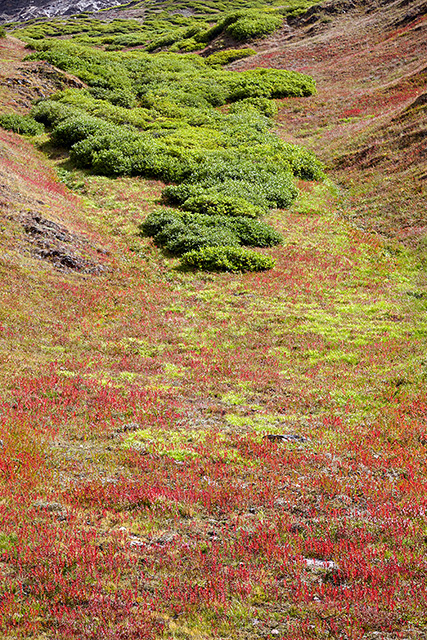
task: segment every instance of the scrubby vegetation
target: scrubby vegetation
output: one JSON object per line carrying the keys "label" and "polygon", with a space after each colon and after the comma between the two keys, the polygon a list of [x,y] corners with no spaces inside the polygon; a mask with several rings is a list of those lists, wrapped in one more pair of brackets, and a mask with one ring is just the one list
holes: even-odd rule
{"label": "scrubby vegetation", "polygon": [[25,116],[14,113],[2,113],[0,116],[0,126],[7,130],[13,131],[23,135],[33,136],[38,135],[44,132],[44,126],[29,116]]}
{"label": "scrubby vegetation", "polygon": [[261,271],[273,268],[275,261],[269,256],[264,255],[233,246],[207,246],[203,248],[190,251],[184,254],[182,258],[182,262],[185,266],[198,268],[209,271],[229,271],[233,272],[256,271]]}
{"label": "scrubby vegetation", "polygon": [[150,214],[141,226],[141,230],[147,235],[153,237],[156,243],[176,255],[180,255],[192,249],[198,249],[208,246],[237,246],[242,245],[254,247],[269,247],[282,243],[282,236],[270,226],[261,221],[248,218],[222,215],[207,215],[191,213],[190,207],[184,204],[184,208],[187,206],[187,211],[179,211],[172,209],[160,209]]}
{"label": "scrubby vegetation", "polygon": [[237,60],[252,56],[256,54],[255,50],[248,48],[244,48],[242,49],[230,49],[222,51],[217,52],[208,56],[204,61],[212,66],[218,65],[223,66]]}
{"label": "scrubby vegetation", "polygon": [[285,5],[279,0],[272,0],[265,2],[257,0],[227,0],[220,2],[209,0],[202,2],[160,2],[156,0],[147,0],[143,2],[144,10],[144,21],[129,19],[115,19],[110,22],[95,19],[83,14],[70,20],[58,19],[30,22],[17,30],[17,34],[24,39],[39,40],[50,38],[65,37],[84,44],[91,44],[113,50],[141,47],[148,51],[164,50],[188,52],[202,49],[214,40],[221,46],[221,41],[224,37],[235,38],[236,42],[246,42],[269,34],[280,27],[284,18],[298,15],[314,4],[317,0],[289,0]]}
{"label": "scrubby vegetation", "polygon": [[[318,180],[323,178],[321,165],[311,153],[297,146],[282,142],[271,130],[272,120],[277,110],[273,98],[311,95],[316,89],[311,77],[294,72],[269,69],[253,69],[239,73],[223,69],[221,61],[243,56],[237,51],[231,50],[203,58],[195,54],[128,52],[109,52],[64,41],[42,40],[34,44],[38,52],[30,54],[30,59],[43,59],[60,68],[76,75],[88,85],[86,90],[68,89],[40,102],[32,109],[32,117],[50,128],[52,143],[70,149],[70,157],[75,166],[108,176],[144,176],[176,184],[166,187],[163,197],[165,202],[181,206],[184,211],[199,215],[236,217],[255,218],[266,214],[269,209],[288,207],[298,195],[293,179]],[[229,223],[226,231],[195,222],[185,241],[168,239],[158,243],[176,255],[202,246],[233,245]],[[264,239],[257,245],[253,231],[249,246],[267,246]]]}

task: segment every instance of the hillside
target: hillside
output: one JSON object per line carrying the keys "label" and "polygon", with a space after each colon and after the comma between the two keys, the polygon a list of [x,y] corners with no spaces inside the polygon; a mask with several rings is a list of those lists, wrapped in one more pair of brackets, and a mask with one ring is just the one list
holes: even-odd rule
{"label": "hillside", "polygon": [[0,0],[0,21],[8,22],[15,21],[22,21],[41,18],[50,18],[56,16],[69,16],[80,13],[87,12],[96,12],[108,9],[121,3],[114,0],[33,0],[30,4],[24,0]]}
{"label": "hillside", "polygon": [[[239,1],[198,3],[136,2],[93,15],[16,24],[0,42],[0,272],[0,638],[100,640],[259,638],[386,640],[427,638],[426,597],[426,299],[426,3],[421,0],[386,2],[255,2],[241,15]],[[204,271],[185,262],[185,249],[221,252],[226,240],[242,261]],[[254,28],[263,35],[239,39]]]}

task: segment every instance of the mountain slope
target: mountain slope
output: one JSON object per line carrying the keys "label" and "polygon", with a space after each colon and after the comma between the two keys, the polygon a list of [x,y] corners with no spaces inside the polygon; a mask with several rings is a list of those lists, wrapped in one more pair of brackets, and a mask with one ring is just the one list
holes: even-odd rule
{"label": "mountain slope", "polygon": [[[126,175],[112,178],[74,167],[65,148],[54,145],[48,132],[28,138],[0,128],[0,631],[3,638],[98,640],[184,639],[189,640],[280,638],[362,640],[427,639],[425,521],[427,424],[425,355],[427,283],[423,266],[424,82],[425,18],[416,0],[407,4],[329,3],[285,24],[274,36],[251,43],[257,53],[231,67],[269,66],[311,73],[317,82],[318,95],[281,99],[275,127],[282,139],[310,146],[328,165],[327,180],[297,180],[299,195],[290,208],[271,210],[266,219],[284,238],[283,245],[259,250],[277,260],[274,270],[257,273],[214,273],[179,269],[174,258],[140,233],[140,225],[157,206],[165,185],[158,180]],[[28,113],[32,99],[47,98],[62,89],[79,100],[88,83],[43,61],[24,60],[29,50],[11,35],[1,40],[1,111]],[[148,123],[159,135],[177,123],[171,116]],[[410,232],[402,237],[400,215]],[[248,130],[249,115],[237,116]]]}
{"label": "mountain slope", "polygon": [[[317,79],[318,95],[307,100],[293,100],[284,105],[280,115],[285,135],[312,148],[332,169],[336,178],[352,194],[352,219],[363,227],[419,246],[423,244],[426,232],[426,220],[423,202],[426,196],[427,134],[424,98],[426,82],[427,36],[426,2],[420,0],[409,3],[398,1],[381,4],[377,10],[373,10],[372,3],[326,3],[309,11],[307,17],[302,17],[294,30],[285,30],[282,35],[267,40],[256,58],[233,64],[236,69],[248,68],[248,64],[278,68],[290,68],[313,75]],[[352,189],[352,183],[359,186]]]}
{"label": "mountain slope", "polygon": [[85,12],[95,12],[106,9],[121,4],[118,0],[33,0],[30,4],[24,0],[0,0],[0,21],[22,21],[40,18],[50,18],[56,16],[68,16]]}

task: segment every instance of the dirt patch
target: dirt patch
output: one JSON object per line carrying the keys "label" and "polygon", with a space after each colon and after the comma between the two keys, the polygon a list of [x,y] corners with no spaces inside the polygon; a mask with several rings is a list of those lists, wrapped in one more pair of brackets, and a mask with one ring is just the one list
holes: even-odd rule
{"label": "dirt patch", "polygon": [[19,221],[25,232],[25,241],[24,250],[28,250],[28,245],[33,256],[51,262],[55,268],[62,270],[75,271],[87,273],[99,274],[105,272],[105,267],[90,260],[82,255],[82,250],[88,241],[72,233],[64,226],[45,218],[40,213],[30,212],[20,217]]}
{"label": "dirt patch", "polygon": [[26,109],[30,108],[33,102],[39,99],[48,97],[57,91],[70,87],[83,89],[86,85],[77,78],[60,70],[47,62],[27,62],[19,66],[10,73],[10,71],[2,78],[0,74],[0,83],[13,94],[15,106],[19,106]]}

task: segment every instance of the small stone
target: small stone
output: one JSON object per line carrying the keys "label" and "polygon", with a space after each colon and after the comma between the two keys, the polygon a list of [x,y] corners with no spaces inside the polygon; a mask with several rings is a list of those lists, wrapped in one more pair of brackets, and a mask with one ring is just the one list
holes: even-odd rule
{"label": "small stone", "polygon": [[282,498],[279,498],[274,501],[274,507],[278,508],[279,507],[284,507],[288,504],[286,500]]}
{"label": "small stone", "polygon": [[135,422],[131,422],[124,425],[120,428],[119,433],[133,432],[141,428],[139,424]]}
{"label": "small stone", "polygon": [[307,568],[315,571],[328,570],[335,570],[339,568],[336,563],[332,561],[328,561],[324,560],[309,558],[305,558],[304,560],[306,564]]}
{"label": "small stone", "polygon": [[60,503],[54,502],[47,502],[39,500],[32,504],[32,506],[38,509],[53,512],[61,512],[65,511],[64,507]]}
{"label": "small stone", "polygon": [[177,537],[177,533],[170,531],[172,532],[166,532],[162,534],[159,538],[156,538],[153,542],[157,543],[158,544],[165,544],[170,543]]}
{"label": "small stone", "polygon": [[129,546],[135,548],[140,548],[145,546],[145,542],[136,537],[133,537],[130,539]]}
{"label": "small stone", "polygon": [[273,442],[277,441],[290,442],[307,442],[310,440],[304,436],[298,434],[289,434],[267,434],[263,437]]}

